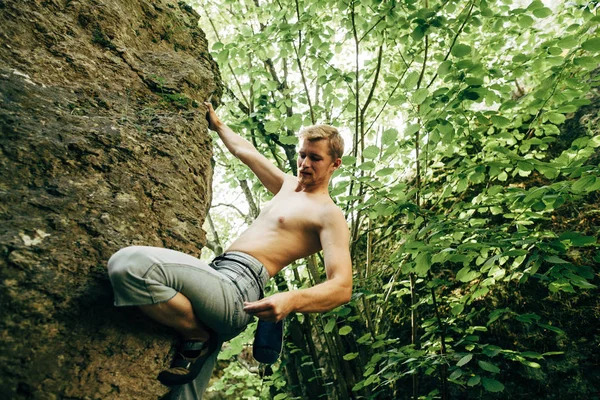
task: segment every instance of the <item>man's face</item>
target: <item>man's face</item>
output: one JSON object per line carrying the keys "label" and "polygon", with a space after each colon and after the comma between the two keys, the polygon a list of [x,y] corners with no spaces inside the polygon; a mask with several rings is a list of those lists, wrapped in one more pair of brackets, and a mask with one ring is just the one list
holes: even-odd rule
{"label": "man's face", "polygon": [[329,153],[329,143],[327,139],[315,140],[310,140],[304,139],[298,152],[297,167],[298,165],[298,181],[305,186],[316,186],[325,182],[326,187],[331,176],[335,170],[341,164],[341,159],[334,160]]}

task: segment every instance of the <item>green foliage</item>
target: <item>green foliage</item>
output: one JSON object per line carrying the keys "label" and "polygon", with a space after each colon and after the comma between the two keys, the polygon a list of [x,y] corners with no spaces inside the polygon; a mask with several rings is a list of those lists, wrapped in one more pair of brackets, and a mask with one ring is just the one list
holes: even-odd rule
{"label": "green foliage", "polygon": [[[338,0],[258,2],[223,0],[212,5],[195,4],[207,32],[229,91],[221,115],[284,171],[295,172],[295,133],[301,126],[329,122],[341,128],[348,144],[342,167],[335,175],[330,194],[347,214],[351,230],[356,292],[349,305],[317,319],[305,316],[291,321],[290,335],[303,335],[290,349],[281,368],[304,384],[286,386],[288,396],[344,398],[351,392],[361,398],[398,398],[402,392],[425,398],[503,398],[526,394],[541,399],[557,388],[559,367],[577,368],[564,354],[581,334],[573,326],[567,305],[598,294],[598,250],[597,211],[600,182],[597,98],[599,50],[597,3],[578,0],[564,3],[471,0],[351,1]],[[228,167],[225,184],[237,188],[241,179],[252,181],[258,203],[268,198],[249,172],[217,150],[217,163]],[[323,279],[322,265],[297,269],[288,275],[288,287],[301,287]],[[578,120],[583,112],[591,113],[587,123]]]}

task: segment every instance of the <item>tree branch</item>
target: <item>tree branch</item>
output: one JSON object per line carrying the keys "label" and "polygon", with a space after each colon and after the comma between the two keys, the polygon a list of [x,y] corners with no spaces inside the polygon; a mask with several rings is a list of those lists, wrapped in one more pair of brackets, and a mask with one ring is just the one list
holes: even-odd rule
{"label": "tree branch", "polygon": [[223,252],[223,247],[220,240],[218,233],[215,228],[210,212],[207,215],[207,221],[208,219],[210,229],[214,239],[213,241],[207,241],[207,247],[213,251],[216,255],[222,254]]}
{"label": "tree branch", "polygon": [[237,207],[235,205],[223,203],[217,203],[211,206],[212,208],[221,207],[228,207],[234,209],[244,220],[247,224],[251,223],[252,221],[249,215],[245,214]]}
{"label": "tree branch", "polygon": [[361,120],[363,120],[367,109],[372,99],[378,80],[381,68],[382,63],[383,43],[379,46],[376,69],[375,72],[375,76],[372,83],[370,91],[364,104],[361,110]]}
{"label": "tree branch", "polygon": [[[442,61],[446,61],[451,53],[451,51],[468,20],[471,15],[474,5],[474,0],[472,0],[470,4],[470,7],[466,17],[459,29],[456,33],[454,37],[446,55]],[[437,72],[436,72],[427,87],[428,88],[431,86],[437,77],[438,76]]]}
{"label": "tree branch", "polygon": [[[250,102],[245,96],[240,82],[232,68],[230,63],[228,61],[227,65],[237,85],[241,95],[245,102],[246,108],[249,109],[250,107]],[[215,36],[219,42],[222,42],[219,36],[218,31],[215,26],[209,14],[203,6],[203,9],[215,34]]]}
{"label": "tree branch", "polygon": [[243,180],[239,180],[240,186],[245,196],[250,208],[250,214],[253,219],[256,219],[260,213],[260,209],[256,203],[252,194],[252,192],[249,187],[246,179],[241,179]]}

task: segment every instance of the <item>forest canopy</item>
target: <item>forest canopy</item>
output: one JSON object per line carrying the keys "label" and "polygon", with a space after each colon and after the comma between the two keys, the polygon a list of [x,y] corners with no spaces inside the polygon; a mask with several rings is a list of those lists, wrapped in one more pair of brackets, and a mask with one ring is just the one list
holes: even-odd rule
{"label": "forest canopy", "polygon": [[[600,381],[598,273],[600,264],[598,245],[600,170],[599,96],[600,34],[597,1],[429,0],[380,1],[374,0],[222,0],[189,2],[199,13],[227,89],[218,114],[285,172],[296,173],[296,132],[302,127],[321,122],[341,128],[347,143],[342,168],[335,173],[330,194],[344,211],[350,227],[354,277],[353,301],[324,315],[296,315],[288,317],[284,358],[265,372],[249,365],[245,355],[254,325],[219,356],[229,361],[212,389],[245,398],[306,399],[389,398],[598,398]],[[257,214],[269,195],[249,172],[215,142],[215,195],[207,228],[213,252],[221,251]],[[289,266],[286,276],[272,283],[271,292],[310,286],[325,279],[321,258],[317,256]]]}

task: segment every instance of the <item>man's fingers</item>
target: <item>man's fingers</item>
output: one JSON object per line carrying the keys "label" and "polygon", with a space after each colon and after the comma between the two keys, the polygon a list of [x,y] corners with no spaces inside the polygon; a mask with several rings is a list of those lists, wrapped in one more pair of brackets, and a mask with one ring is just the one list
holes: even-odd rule
{"label": "man's fingers", "polygon": [[272,310],[268,310],[264,311],[259,311],[255,313],[250,313],[254,316],[261,320],[263,320],[273,322],[277,322],[277,317],[273,312]]}
{"label": "man's fingers", "polygon": [[272,311],[273,307],[267,302],[262,301],[264,300],[258,300],[260,301],[252,302],[245,302],[244,305],[244,311],[245,311],[252,314],[256,314],[265,311]]}

